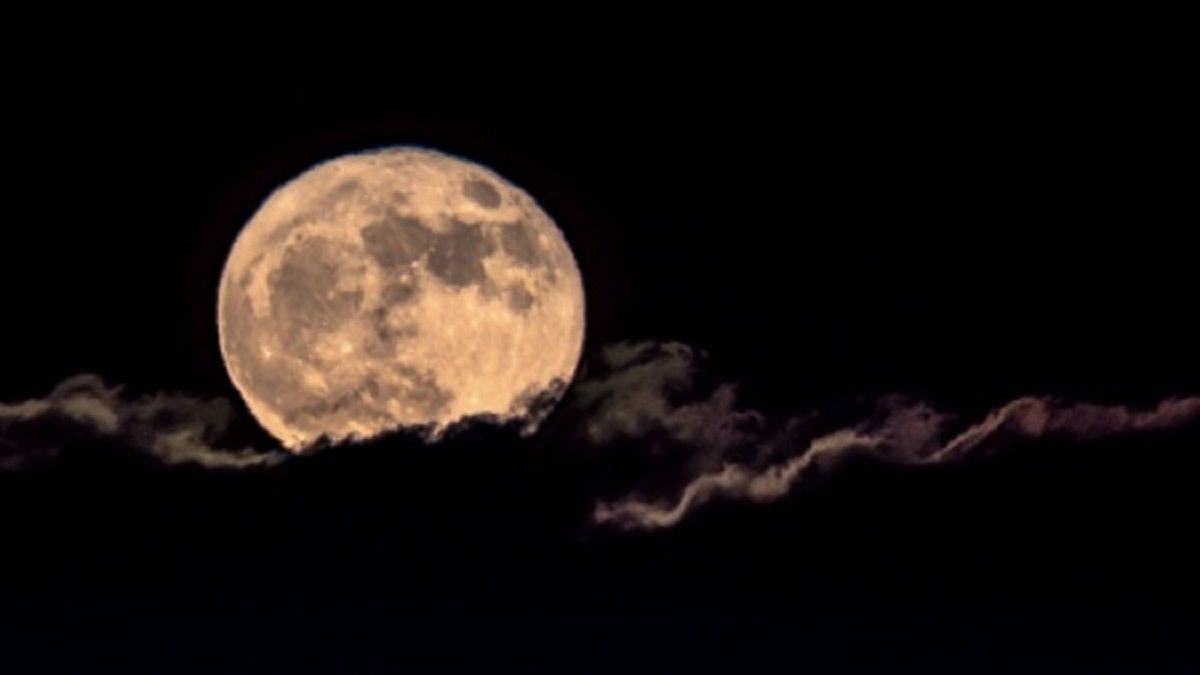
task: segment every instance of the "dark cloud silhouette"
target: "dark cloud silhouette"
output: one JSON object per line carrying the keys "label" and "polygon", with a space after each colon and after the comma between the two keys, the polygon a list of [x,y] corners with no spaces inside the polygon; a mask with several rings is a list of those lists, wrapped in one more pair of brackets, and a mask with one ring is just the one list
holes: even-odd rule
{"label": "dark cloud silhouette", "polygon": [[696,508],[716,498],[765,502],[780,499],[799,484],[847,457],[861,453],[897,465],[919,465],[958,461],[986,454],[1018,441],[1042,438],[1091,441],[1122,434],[1173,429],[1200,420],[1200,397],[1169,398],[1148,409],[1088,403],[1068,403],[1049,396],[1028,396],[1009,401],[973,424],[926,402],[894,395],[881,398],[855,422],[836,421],[818,411],[777,420],[738,406],[733,385],[716,383],[707,392],[700,382],[702,354],[683,344],[643,342],[615,344],[601,351],[593,374],[577,385],[573,404],[585,414],[585,438],[596,446],[625,441],[642,441],[647,452],[662,457],[688,455],[686,463],[664,459],[654,470],[678,473],[674,480],[646,481],[653,487],[637,486],[624,496],[595,505],[593,520],[627,529],[652,529],[675,525]]}
{"label": "dark cloud silhouette", "polygon": [[[674,526],[703,504],[719,499],[768,502],[779,498],[852,456],[865,456],[893,465],[916,466],[961,461],[993,453],[1015,443],[1041,438],[1088,442],[1123,434],[1169,430],[1200,421],[1200,396],[1169,398],[1147,408],[1067,402],[1048,396],[1028,396],[1009,401],[979,419],[969,419],[925,401],[893,394],[837,413],[821,410],[791,415],[768,415],[740,404],[736,385],[711,379],[701,351],[677,342],[616,343],[603,348],[570,390],[560,422],[572,437],[597,449],[602,464],[618,460],[619,449],[636,459],[634,470],[621,474],[620,485],[602,485],[591,515],[594,522],[624,529],[650,529]],[[226,399],[163,393],[133,398],[94,375],[79,375],[60,383],[47,397],[0,405],[0,472],[41,466],[76,448],[100,441],[125,448],[168,465],[189,464],[222,469],[274,466],[291,456],[283,451],[233,447],[227,439],[234,409]],[[530,406],[543,418],[561,393],[561,383]],[[496,427],[498,420],[483,418],[462,425]]]}
{"label": "dark cloud silhouette", "polygon": [[232,405],[224,398],[200,399],[188,395],[163,393],[132,399],[125,396],[120,388],[107,386],[97,375],[83,374],[68,379],[57,385],[47,397],[13,404],[0,404],[0,470],[18,470],[44,464],[71,448],[95,440],[115,441],[167,464],[194,464],[207,467],[232,469],[276,464],[287,456],[281,452],[223,448],[221,444],[233,415]]}
{"label": "dark cloud silhouette", "polygon": [[726,384],[717,386],[706,399],[693,398],[703,354],[685,344],[674,342],[658,343],[614,343],[601,350],[595,371],[577,383],[574,392],[574,404],[586,411],[584,431],[591,443],[602,444],[621,439],[643,438],[657,432],[674,441],[705,448],[723,449],[742,444],[760,435],[764,419],[758,412],[735,409],[736,388]]}

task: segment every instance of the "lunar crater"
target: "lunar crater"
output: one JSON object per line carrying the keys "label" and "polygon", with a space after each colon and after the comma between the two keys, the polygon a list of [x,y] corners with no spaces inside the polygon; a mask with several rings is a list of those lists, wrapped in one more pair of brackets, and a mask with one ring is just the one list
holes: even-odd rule
{"label": "lunar crater", "polygon": [[498,191],[488,181],[475,178],[471,178],[463,183],[463,194],[469,199],[478,205],[487,209],[494,209],[501,205],[501,197]]}

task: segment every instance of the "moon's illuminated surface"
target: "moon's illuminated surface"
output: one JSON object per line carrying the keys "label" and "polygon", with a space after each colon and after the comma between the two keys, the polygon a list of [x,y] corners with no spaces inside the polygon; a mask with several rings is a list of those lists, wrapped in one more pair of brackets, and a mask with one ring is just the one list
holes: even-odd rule
{"label": "moon's illuminated surface", "polygon": [[482,166],[429,150],[402,147],[340,157],[313,167],[271,194],[240,233],[227,260],[219,289],[218,318],[221,351],[232,379],[256,419],[290,450],[302,450],[325,436],[330,442],[369,438],[403,427],[424,427],[435,437],[450,424],[475,414],[527,420],[532,427],[574,374],[583,344],[584,302],[580,272],[560,231],[528,194]]}

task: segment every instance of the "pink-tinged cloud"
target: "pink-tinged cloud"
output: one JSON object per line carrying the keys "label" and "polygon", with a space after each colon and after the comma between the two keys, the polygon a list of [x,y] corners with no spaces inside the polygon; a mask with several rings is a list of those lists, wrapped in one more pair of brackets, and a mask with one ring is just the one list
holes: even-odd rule
{"label": "pink-tinged cloud", "polygon": [[679,473],[681,488],[672,492],[634,488],[623,497],[597,503],[592,514],[595,522],[625,529],[654,529],[674,526],[701,506],[714,500],[773,501],[783,497],[823,469],[856,452],[895,465],[928,465],[968,460],[1015,443],[1042,438],[1087,442],[1128,434],[1176,429],[1200,421],[1200,396],[1168,398],[1149,408],[1088,403],[1067,403],[1047,396],[1018,398],[999,407],[965,429],[957,416],[926,403],[895,396],[881,398],[864,420],[818,433],[819,412],[773,422],[757,412],[737,408],[733,387],[719,384],[710,394],[684,393],[696,383],[699,354],[682,344],[626,343],[601,354],[599,373],[583,385],[584,398],[575,402],[589,414],[588,439],[599,444],[617,439],[656,439],[688,449],[697,459],[668,468]]}

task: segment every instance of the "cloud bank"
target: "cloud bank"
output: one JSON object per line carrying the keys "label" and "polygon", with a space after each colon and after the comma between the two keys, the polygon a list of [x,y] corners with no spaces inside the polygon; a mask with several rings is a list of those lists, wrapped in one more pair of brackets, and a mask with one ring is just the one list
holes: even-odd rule
{"label": "cloud bank", "polygon": [[85,374],[69,378],[55,387],[47,397],[10,404],[0,403],[0,471],[14,471],[42,465],[72,448],[93,440],[114,441],[170,465],[193,464],[207,467],[232,469],[278,464],[284,457],[283,453],[225,448],[220,445],[233,415],[232,405],[223,398],[201,399],[181,394],[158,394],[132,399],[126,397],[120,388],[107,386],[97,375]]}
{"label": "cloud bank", "polygon": [[[619,485],[602,488],[591,514],[593,522],[626,530],[648,530],[675,526],[708,502],[724,500],[767,502],[779,499],[851,457],[864,456],[892,465],[919,466],[971,460],[1017,443],[1041,438],[1088,442],[1121,435],[1177,429],[1200,422],[1200,396],[1169,398],[1149,407],[1066,402],[1050,396],[1028,396],[1009,401],[978,419],[968,419],[924,401],[893,394],[850,409],[819,410],[789,415],[768,414],[740,405],[736,385],[713,380],[704,365],[704,353],[678,342],[624,342],[606,346],[569,390],[561,419],[580,443],[596,448],[605,467],[633,458],[619,473]],[[194,465],[222,470],[275,466],[291,456],[285,451],[230,447],[227,432],[235,411],[226,399],[163,393],[134,398],[86,373],[61,382],[47,397],[0,405],[0,472],[35,468],[98,442],[126,448],[167,465]]]}
{"label": "cloud bank", "polygon": [[738,408],[736,388],[728,384],[702,385],[702,354],[684,344],[644,342],[615,344],[601,351],[594,373],[578,384],[572,404],[585,413],[584,439],[597,446],[626,442],[644,443],[646,451],[660,459],[650,471],[676,475],[673,480],[653,480],[616,499],[596,503],[593,521],[625,529],[653,529],[674,526],[697,508],[715,499],[767,502],[781,498],[808,479],[851,455],[866,455],[895,465],[926,465],[958,461],[989,454],[1013,443],[1042,438],[1089,441],[1125,434],[1176,429],[1200,420],[1200,396],[1169,398],[1148,409],[1086,403],[1069,403],[1047,396],[1022,397],[1006,403],[973,424],[925,402],[898,396],[884,396],[854,421],[835,420],[818,412],[772,420],[757,411]]}

